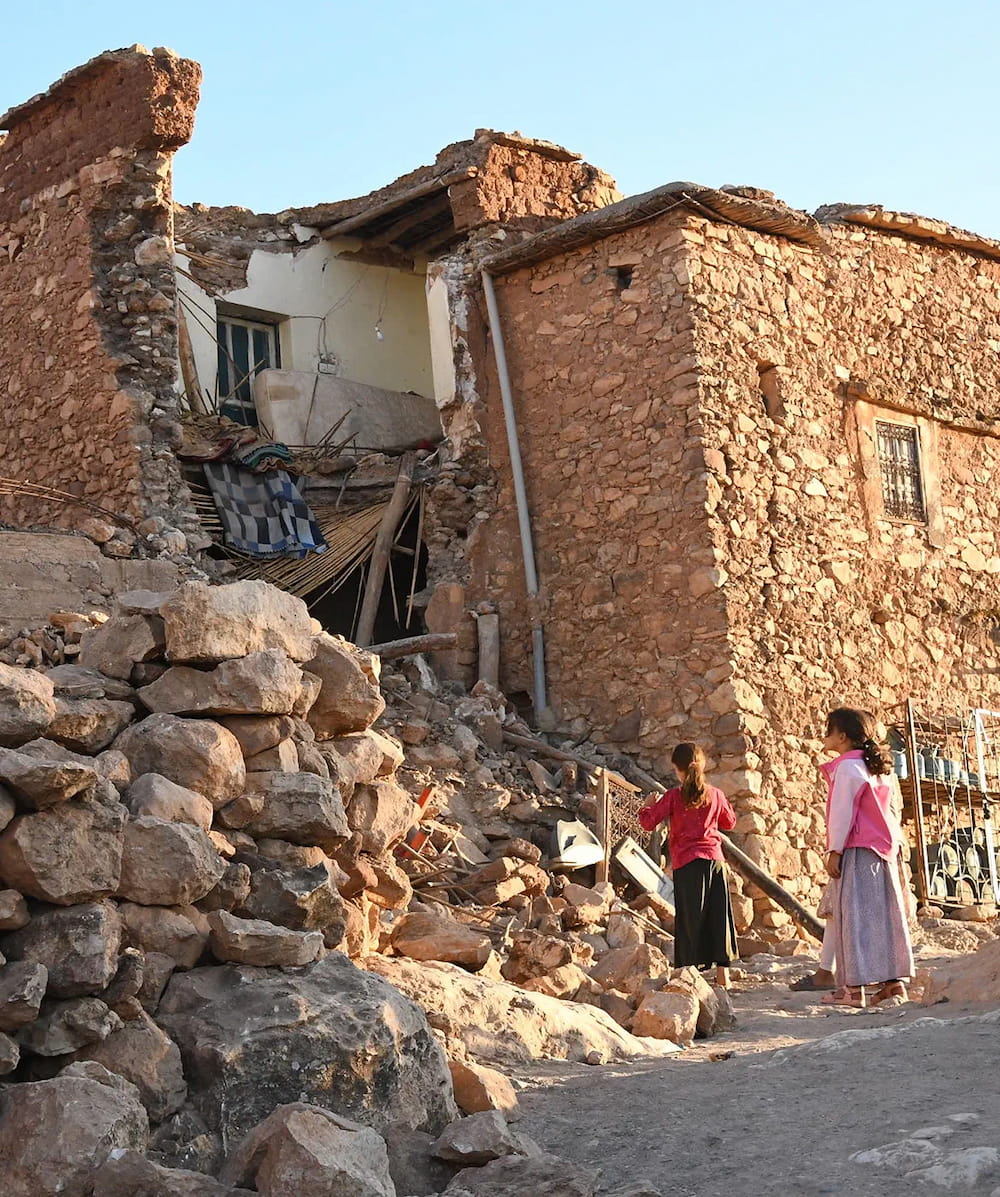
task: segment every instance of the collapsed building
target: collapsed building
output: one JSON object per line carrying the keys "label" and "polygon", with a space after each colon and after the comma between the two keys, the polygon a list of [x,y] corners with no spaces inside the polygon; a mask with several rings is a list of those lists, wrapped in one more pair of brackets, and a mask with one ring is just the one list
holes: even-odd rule
{"label": "collapsed building", "polygon": [[[662,774],[677,739],[701,739],[741,814],[736,837],[751,856],[808,899],[821,877],[822,825],[813,762],[824,709],[845,701],[891,718],[907,698],[950,712],[998,707],[998,549],[993,476],[1000,434],[994,398],[1000,331],[1000,244],[931,220],[867,206],[834,205],[809,216],[756,189],[673,184],[622,201],[611,177],[554,144],[486,130],[441,152],[435,162],[366,197],[270,215],[173,203],[171,155],[191,138],[201,70],[165,50],[104,53],[0,120],[0,440],[4,461],[0,514],[25,592],[0,618],[26,624],[49,586],[38,555],[80,557],[62,584],[93,605],[120,588],[165,588],[180,578],[263,577],[301,596],[327,628],[369,643],[421,630],[456,634],[456,645],[433,656],[438,673],[462,683],[477,680],[477,617],[499,615],[500,683],[536,726],[621,753]],[[764,923],[787,920],[756,894]]]}

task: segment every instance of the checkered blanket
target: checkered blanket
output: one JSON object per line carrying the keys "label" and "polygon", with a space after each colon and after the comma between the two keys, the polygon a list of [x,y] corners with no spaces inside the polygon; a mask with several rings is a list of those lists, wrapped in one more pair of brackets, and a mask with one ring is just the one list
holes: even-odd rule
{"label": "checkered blanket", "polygon": [[223,526],[224,544],[237,550],[259,556],[289,556],[304,557],[310,551],[323,552],[327,545],[311,511],[290,475],[282,469],[260,475],[226,462],[207,462],[202,466]]}

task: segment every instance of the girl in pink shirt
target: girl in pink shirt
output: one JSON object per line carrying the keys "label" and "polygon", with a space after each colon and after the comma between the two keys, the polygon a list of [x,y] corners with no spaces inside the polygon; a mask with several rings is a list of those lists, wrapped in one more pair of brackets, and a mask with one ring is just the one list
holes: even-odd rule
{"label": "girl in pink shirt", "polygon": [[700,746],[688,742],[677,745],[670,759],[681,784],[639,812],[638,821],[647,832],[669,819],[669,841],[675,891],[675,967],[716,968],[717,985],[729,988],[728,966],[737,958],[736,936],[719,830],[731,830],[737,821],[732,806],[722,791],[705,783],[705,756]]}
{"label": "girl in pink shirt", "polygon": [[828,716],[824,748],[837,757],[820,767],[827,780],[827,871],[835,883],[832,917],[828,920],[824,942],[831,935],[839,988],[822,1000],[824,1004],[866,1005],[865,986],[874,986],[871,1005],[890,999],[906,1000],[904,980],[913,975],[913,958],[898,864],[904,836],[896,813],[896,786],[890,759],[877,742],[875,718],[867,712],[849,708],[836,708]]}

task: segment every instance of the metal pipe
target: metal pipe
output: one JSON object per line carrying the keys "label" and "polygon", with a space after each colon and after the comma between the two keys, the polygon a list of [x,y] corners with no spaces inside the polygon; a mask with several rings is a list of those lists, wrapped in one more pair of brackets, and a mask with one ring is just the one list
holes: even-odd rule
{"label": "metal pipe", "polygon": [[485,269],[481,273],[501,394],[514,488],[526,586],[532,627],[532,649],[534,684],[534,701],[536,718],[547,708],[544,650],[544,631],[538,611],[539,588],[533,540],[513,398],[502,330],[492,276]]}

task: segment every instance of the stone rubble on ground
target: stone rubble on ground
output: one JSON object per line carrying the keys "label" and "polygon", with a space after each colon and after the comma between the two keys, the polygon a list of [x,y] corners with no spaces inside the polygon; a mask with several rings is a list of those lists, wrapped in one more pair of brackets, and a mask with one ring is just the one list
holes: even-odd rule
{"label": "stone rubble on ground", "polygon": [[[672,969],[672,908],[545,869],[553,821],[593,810],[584,769],[555,772],[505,747],[503,729],[527,730],[498,690],[438,682],[421,660],[383,671],[378,657],[320,631],[301,602],[260,582],[215,586],[189,581],[172,593],[125,593],[111,617],[52,615],[64,633],[58,653],[0,652],[0,1074],[0,1167],[7,1197],[134,1192],[200,1194],[343,1192],[363,1194],[592,1194],[594,1179],[543,1153],[507,1126],[518,1114],[515,1090],[495,1064],[547,1056],[601,1063],[663,1053],[732,1024],[728,1000],[690,970]],[[658,1002],[684,1005],[683,1023],[652,1015]]]}

